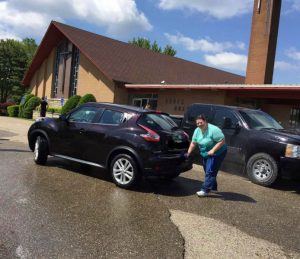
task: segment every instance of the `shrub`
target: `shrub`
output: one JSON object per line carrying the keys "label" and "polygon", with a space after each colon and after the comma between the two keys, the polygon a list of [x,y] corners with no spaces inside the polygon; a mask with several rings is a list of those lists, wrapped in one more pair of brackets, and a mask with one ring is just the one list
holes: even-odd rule
{"label": "shrub", "polygon": [[41,99],[38,97],[34,96],[32,97],[28,100],[24,106],[23,113],[23,117],[29,119],[33,118],[32,117],[33,110],[38,106],[40,105]]}
{"label": "shrub", "polygon": [[18,117],[19,111],[19,105],[10,105],[12,106],[8,106],[7,109],[8,115],[11,117]]}
{"label": "shrub", "polygon": [[0,103],[0,115],[7,115],[7,107],[16,104],[13,102],[3,102],[5,103]]}
{"label": "shrub", "polygon": [[51,107],[47,109],[47,112],[54,113],[61,113],[62,108],[59,108]]}
{"label": "shrub", "polygon": [[78,103],[80,100],[81,96],[77,95],[73,95],[75,96],[70,97],[62,108],[61,113],[63,114],[67,113],[76,107]]}
{"label": "shrub", "polygon": [[23,117],[23,112],[26,106],[26,105],[31,98],[35,96],[32,94],[26,94],[24,99],[24,103],[22,106],[20,103],[19,112],[19,117],[23,118],[21,117]]}
{"label": "shrub", "polygon": [[81,98],[77,105],[78,106],[79,106],[85,103],[90,102],[96,102],[96,99],[93,94],[87,94],[82,97]]}

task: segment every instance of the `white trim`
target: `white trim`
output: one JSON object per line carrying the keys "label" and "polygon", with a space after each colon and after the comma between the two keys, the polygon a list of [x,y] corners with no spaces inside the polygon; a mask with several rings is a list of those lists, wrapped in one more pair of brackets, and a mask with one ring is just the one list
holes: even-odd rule
{"label": "white trim", "polygon": [[74,158],[72,157],[62,155],[58,154],[54,154],[56,153],[52,154],[51,155],[53,156],[69,160],[77,162],[86,164],[97,167],[103,168],[105,167],[99,164],[83,160]]}

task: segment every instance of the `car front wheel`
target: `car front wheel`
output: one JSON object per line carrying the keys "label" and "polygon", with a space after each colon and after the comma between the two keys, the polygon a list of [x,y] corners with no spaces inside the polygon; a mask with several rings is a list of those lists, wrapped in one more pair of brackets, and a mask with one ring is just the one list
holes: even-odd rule
{"label": "car front wheel", "polygon": [[34,149],[34,160],[36,164],[44,165],[46,163],[48,155],[48,145],[47,141],[44,137],[38,136],[36,139]]}
{"label": "car front wheel", "polygon": [[269,155],[265,153],[259,153],[255,154],[251,157],[250,158],[247,163],[247,173],[250,180],[254,183],[264,186],[269,186],[275,182],[278,176],[278,166],[275,160]]}
{"label": "car front wheel", "polygon": [[135,185],[140,179],[140,175],[138,171],[138,168],[134,159],[130,156],[126,154],[119,154],[112,160],[110,168],[112,178],[115,184],[120,187],[125,188],[129,188]]}

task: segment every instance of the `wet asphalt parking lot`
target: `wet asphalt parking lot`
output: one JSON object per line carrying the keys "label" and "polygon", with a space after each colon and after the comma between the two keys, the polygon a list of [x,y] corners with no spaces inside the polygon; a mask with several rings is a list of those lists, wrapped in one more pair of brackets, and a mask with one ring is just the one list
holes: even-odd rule
{"label": "wet asphalt parking lot", "polygon": [[203,178],[203,172],[199,166],[172,181],[157,179],[144,180],[135,190],[124,190],[116,187],[103,171],[90,167],[83,167],[76,163],[50,157],[46,166],[34,165],[32,154],[25,143],[12,141],[16,133],[0,130],[0,258],[205,258],[231,257],[248,258],[300,258],[300,181],[281,181],[271,189],[252,184],[246,178],[221,172],[219,176],[219,193],[213,194],[208,198],[199,198],[194,194],[200,188]]}

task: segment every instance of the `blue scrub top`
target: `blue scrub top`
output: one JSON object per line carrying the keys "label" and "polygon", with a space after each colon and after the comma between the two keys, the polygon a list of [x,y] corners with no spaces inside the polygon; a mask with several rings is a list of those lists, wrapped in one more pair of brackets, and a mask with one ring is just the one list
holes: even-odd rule
{"label": "blue scrub top", "polygon": [[[225,138],[223,133],[222,133],[221,129],[216,126],[209,123],[208,122],[208,126],[205,132],[203,134],[201,129],[197,127],[194,132],[193,134],[192,141],[193,142],[198,144],[200,150],[200,154],[203,158],[207,158],[208,156],[207,152],[213,148],[216,144]],[[227,148],[227,146],[225,143],[220,149],[215,152],[216,157],[217,156],[224,152]]]}

